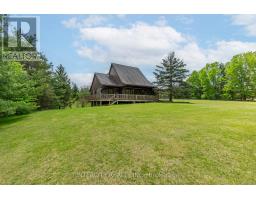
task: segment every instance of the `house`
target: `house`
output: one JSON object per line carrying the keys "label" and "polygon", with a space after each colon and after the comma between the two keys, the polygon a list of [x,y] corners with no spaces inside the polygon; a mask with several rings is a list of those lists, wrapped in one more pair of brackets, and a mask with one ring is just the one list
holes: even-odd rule
{"label": "house", "polygon": [[90,99],[93,105],[112,104],[122,102],[142,102],[155,101],[156,97],[153,84],[149,81],[148,81],[139,68],[113,63],[112,63],[109,70],[108,74],[99,73],[95,73],[93,79],[90,89],[91,96]]}

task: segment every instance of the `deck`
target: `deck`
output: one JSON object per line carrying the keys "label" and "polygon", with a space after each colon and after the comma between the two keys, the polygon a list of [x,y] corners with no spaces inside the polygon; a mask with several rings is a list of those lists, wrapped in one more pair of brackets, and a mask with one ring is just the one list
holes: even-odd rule
{"label": "deck", "polygon": [[101,104],[103,103],[114,104],[120,102],[134,102],[132,103],[141,102],[153,102],[158,100],[158,97],[154,95],[142,95],[124,94],[102,94],[98,95],[93,95],[89,96],[89,101],[93,103],[97,103],[95,105]]}

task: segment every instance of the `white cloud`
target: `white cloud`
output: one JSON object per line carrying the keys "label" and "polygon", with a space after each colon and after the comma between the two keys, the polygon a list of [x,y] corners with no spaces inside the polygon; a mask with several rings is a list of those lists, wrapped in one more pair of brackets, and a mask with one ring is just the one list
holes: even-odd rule
{"label": "white cloud", "polygon": [[256,43],[245,42],[237,41],[218,41],[215,45],[210,48],[208,48],[204,49],[199,47],[196,42],[191,42],[187,44],[179,50],[176,51],[177,55],[184,59],[184,62],[187,63],[190,70],[198,70],[205,66],[206,63],[210,63],[216,61],[225,63],[230,60],[233,56],[237,54],[242,53],[249,51],[256,51]]}
{"label": "white cloud", "polygon": [[207,48],[200,47],[196,41],[190,36],[177,31],[172,27],[167,25],[164,17],[160,17],[158,21],[153,24],[149,24],[141,22],[137,22],[125,27],[114,27],[99,25],[92,27],[80,27],[79,30],[81,41],[76,42],[76,50],[79,55],[84,58],[103,63],[115,62],[137,66],[143,65],[152,67],[160,63],[162,58],[170,51],[175,51],[178,57],[184,60],[190,70],[197,70],[202,68],[206,63],[215,61],[226,62],[236,54],[248,51],[256,51],[256,42],[226,41],[219,41]]}
{"label": "white cloud", "polygon": [[78,51],[80,56],[102,62],[107,61],[126,63],[137,65],[140,64],[147,64],[158,63],[165,53],[172,49],[178,48],[178,46],[186,41],[186,38],[180,33],[171,27],[165,26],[150,25],[143,23],[139,22],[127,28],[107,27],[102,26],[90,28],[81,28],[80,33],[82,40],[87,41],[93,41],[98,45],[95,47],[81,46]]}
{"label": "white cloud", "polygon": [[187,67],[191,70],[197,70],[201,68],[208,62],[207,57],[207,52],[202,49],[198,46],[196,42],[191,41],[175,51],[178,57],[182,58],[187,65]]}
{"label": "white cloud", "polygon": [[232,18],[232,22],[234,25],[243,26],[247,32],[247,34],[252,36],[256,36],[256,15],[242,14],[244,15],[233,15]]}
{"label": "white cloud", "polygon": [[106,61],[108,57],[107,56],[107,52],[105,52],[102,48],[95,45],[95,46],[92,47],[80,46],[79,47],[77,50],[78,55],[82,57],[91,59],[92,60],[96,60],[100,62],[104,62]]}
{"label": "white cloud", "polygon": [[107,19],[107,17],[106,16],[98,15],[90,15],[82,21],[83,25],[86,27],[90,27],[100,25],[106,21]]}
{"label": "white cloud", "polygon": [[67,28],[76,29],[74,28],[90,27],[97,26],[102,24],[107,21],[108,17],[107,16],[97,15],[88,15],[90,16],[83,18],[85,19],[79,20],[75,17],[73,17],[67,20],[62,21],[62,24]]}
{"label": "white cloud", "polygon": [[69,76],[72,82],[76,83],[79,87],[86,86],[90,86],[91,83],[93,78],[93,73],[70,73]]}
{"label": "white cloud", "polygon": [[219,41],[218,43],[217,41],[216,47],[213,49],[208,49],[207,53],[208,55],[208,60],[211,61],[219,61],[226,62],[230,59],[235,55],[241,53],[243,53],[249,51],[256,51],[256,43],[245,42],[237,41]]}
{"label": "white cloud", "polygon": [[79,23],[77,19],[78,18],[73,17],[73,18],[68,19],[70,20],[66,20],[62,21],[62,24],[67,28],[78,28],[79,27]]}

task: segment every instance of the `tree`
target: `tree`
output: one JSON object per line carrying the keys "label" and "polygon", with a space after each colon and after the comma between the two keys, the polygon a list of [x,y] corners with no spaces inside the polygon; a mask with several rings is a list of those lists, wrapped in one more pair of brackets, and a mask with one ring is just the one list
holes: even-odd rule
{"label": "tree", "polygon": [[74,102],[78,101],[79,97],[79,90],[78,86],[74,83],[72,85],[72,98],[73,102]]}
{"label": "tree", "polygon": [[82,87],[80,90],[79,95],[79,99],[81,106],[81,107],[85,107],[85,106],[88,101],[88,96],[90,95],[89,88],[85,87]]}
{"label": "tree", "polygon": [[[53,73],[53,66],[42,53],[38,52],[41,59],[40,61],[23,61],[15,62],[9,61],[3,62],[0,60],[0,110],[1,115],[17,114],[21,114],[36,107],[39,109],[49,109],[58,107],[61,108],[71,104],[71,92],[70,81],[65,71],[60,69],[57,69],[56,73]],[[0,27],[0,47],[2,42],[1,25]],[[3,20],[4,15],[0,15],[0,24]],[[33,40],[36,39],[32,37],[29,39]],[[76,95],[76,99],[78,99],[77,94]],[[1,56],[1,50],[0,52],[0,58]],[[58,95],[57,97],[56,92]]]}
{"label": "tree", "polygon": [[36,101],[35,95],[34,84],[33,80],[31,80],[29,76],[25,70],[23,70],[22,65],[18,62],[12,62],[0,62],[0,115],[2,115],[21,114],[29,112],[35,108],[35,99]]}
{"label": "tree", "polygon": [[190,89],[191,95],[192,97],[197,99],[201,99],[202,93],[203,93],[202,88],[201,82],[199,77],[199,73],[197,71],[193,71],[187,80],[187,82],[190,86],[191,90]]}
{"label": "tree", "polygon": [[181,83],[174,87],[174,98],[183,99],[187,99],[192,97],[191,87],[188,83],[184,81],[184,82]]}
{"label": "tree", "polygon": [[245,100],[253,94],[250,77],[250,71],[248,66],[245,61],[244,54],[240,54],[235,56],[231,59],[231,61],[226,64],[226,72],[227,82],[225,86],[225,92],[228,97],[234,100],[235,99]]}
{"label": "tree", "polygon": [[187,80],[187,81],[191,87],[191,92],[192,97],[199,99],[203,98],[204,99],[223,99],[224,97],[224,86],[226,83],[225,65],[221,63],[217,62],[213,62],[215,63],[210,63],[208,64],[198,72],[197,71],[193,71],[192,73]]}
{"label": "tree", "polygon": [[2,37],[1,39],[2,35],[3,29],[2,31],[3,23],[3,19],[4,15],[2,14],[0,14],[0,44],[2,48]]}
{"label": "tree", "polygon": [[155,84],[161,89],[167,90],[169,95],[169,101],[171,101],[172,102],[175,90],[174,89],[175,85],[178,85],[182,83],[187,76],[188,70],[184,68],[186,66],[183,61],[178,58],[175,57],[175,53],[171,52],[164,60],[163,58],[161,65],[157,65],[154,73],[156,80]]}
{"label": "tree", "polygon": [[215,63],[206,64],[206,66],[202,69],[199,72],[199,78],[201,83],[202,91],[203,89],[202,98],[207,99],[221,99],[223,94],[223,89],[225,82],[225,69],[224,64],[217,62],[213,62]]}
{"label": "tree", "polygon": [[187,80],[191,87],[192,97],[200,98],[197,94],[198,88],[202,88],[201,98],[210,99],[218,99],[245,100],[254,100],[256,96],[256,52],[248,52],[236,55],[229,61],[225,64],[217,62],[212,63],[208,64],[202,69],[198,72],[193,72]]}
{"label": "tree", "polygon": [[255,99],[256,95],[256,52],[246,52],[248,53],[244,53],[245,65],[247,66],[249,73],[249,78],[250,82],[249,87],[250,93],[249,97],[253,100]]}
{"label": "tree", "polygon": [[218,79],[218,91],[217,89],[218,95],[219,95],[221,99],[225,99],[224,89],[226,82],[225,64],[221,63],[219,63]]}
{"label": "tree", "polygon": [[55,108],[56,104],[56,97],[55,92],[53,86],[53,74],[52,70],[53,66],[52,63],[49,63],[46,57],[42,54],[40,54],[41,61],[40,59],[40,61],[30,62],[32,61],[26,62],[22,62],[23,65],[25,70],[27,71],[31,78],[35,83],[35,88],[37,99],[37,104],[40,110],[41,109],[46,109]]}
{"label": "tree", "polygon": [[65,68],[61,65],[59,65],[56,70],[54,74],[54,81],[53,79],[54,88],[56,96],[56,102],[59,109],[62,108],[66,108],[67,106],[71,106],[71,91],[70,80],[66,72],[65,73]]}

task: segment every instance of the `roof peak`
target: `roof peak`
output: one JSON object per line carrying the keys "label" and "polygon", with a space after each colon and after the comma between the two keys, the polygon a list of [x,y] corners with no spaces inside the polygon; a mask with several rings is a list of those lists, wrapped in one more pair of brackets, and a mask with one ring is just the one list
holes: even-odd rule
{"label": "roof peak", "polygon": [[116,63],[111,63],[111,66],[126,67],[132,68],[139,69],[138,67],[134,67],[134,66],[127,65]]}
{"label": "roof peak", "polygon": [[107,75],[109,74],[99,72],[95,72],[96,76],[98,74],[103,75]]}
{"label": "roof peak", "polygon": [[147,79],[138,67],[134,67],[120,64],[112,63],[111,62],[111,67],[109,71],[109,73],[111,73],[111,69],[112,67],[115,69],[116,73],[119,78],[120,82],[125,85],[142,86],[152,87],[153,86],[152,83],[147,80]]}

